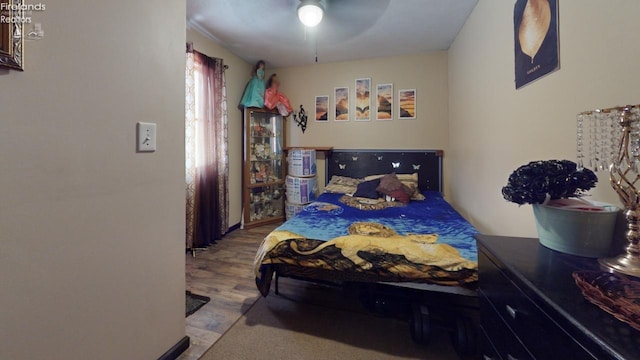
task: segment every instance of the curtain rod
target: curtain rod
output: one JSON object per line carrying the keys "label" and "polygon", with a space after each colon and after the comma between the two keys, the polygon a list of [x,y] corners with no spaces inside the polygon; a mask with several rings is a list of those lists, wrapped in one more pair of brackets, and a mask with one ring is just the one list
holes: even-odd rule
{"label": "curtain rod", "polygon": [[[193,42],[187,42],[186,45],[186,51],[189,53],[194,53],[192,52],[196,51],[193,46]],[[223,66],[224,70],[230,69],[229,68],[229,66],[225,64]]]}

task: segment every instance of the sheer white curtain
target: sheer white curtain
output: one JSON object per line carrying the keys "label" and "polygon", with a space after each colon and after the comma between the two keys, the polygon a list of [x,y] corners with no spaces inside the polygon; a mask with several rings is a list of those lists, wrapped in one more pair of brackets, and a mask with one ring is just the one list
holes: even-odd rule
{"label": "sheer white curtain", "polygon": [[207,246],[219,239],[228,229],[228,141],[226,88],[223,59],[209,57],[196,51],[187,51],[185,79],[185,133],[186,227],[186,246],[190,249]]}

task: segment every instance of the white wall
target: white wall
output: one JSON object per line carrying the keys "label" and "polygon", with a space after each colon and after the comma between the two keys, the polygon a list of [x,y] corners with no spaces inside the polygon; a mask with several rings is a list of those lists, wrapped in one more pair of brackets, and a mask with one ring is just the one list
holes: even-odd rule
{"label": "white wall", "polygon": [[[276,72],[281,82],[281,91],[288,96],[296,112],[302,104],[309,116],[307,130],[303,133],[290,116],[288,122],[286,145],[291,146],[332,146],[339,149],[443,149],[447,159],[448,153],[448,107],[447,52],[433,52],[432,53],[367,59],[358,61],[339,62],[287,68],[269,69],[267,60],[267,73]],[[375,98],[375,88],[377,84],[392,83],[394,87],[394,121],[380,121],[373,119],[367,122],[355,122],[355,78],[370,77],[372,86],[372,103]],[[347,122],[334,122],[332,115],[327,123],[314,121],[315,105],[315,96],[329,95],[330,110],[335,108],[333,96],[334,87],[349,86],[351,120]],[[397,120],[397,94],[399,89],[417,89],[417,120]],[[324,160],[318,161],[320,183],[324,184]],[[448,190],[448,181],[445,175],[445,194]]]}
{"label": "white wall", "polygon": [[[173,1],[70,1],[47,3],[45,12],[33,14],[43,25],[45,36],[41,41],[25,43],[25,72],[0,70],[0,310],[0,358],[11,360],[34,359],[156,359],[185,335],[184,304],[184,74],[185,4]],[[157,153],[135,153],[135,126],[138,121],[156,122],[158,127]]]}
{"label": "white wall", "polygon": [[242,169],[243,147],[243,123],[242,112],[237,108],[246,84],[250,78],[253,65],[249,64],[215,42],[193,29],[187,29],[186,38],[188,42],[193,42],[194,49],[211,57],[222,58],[229,67],[225,73],[227,89],[228,115],[229,169],[229,226],[240,224],[242,207]]}
{"label": "white wall", "polygon": [[[477,5],[449,51],[449,102],[450,150],[447,164],[451,169],[452,200],[460,211],[483,232],[493,234],[527,236],[536,236],[531,206],[518,206],[503,199],[500,191],[512,171],[519,166],[532,160],[547,159],[575,159],[575,116],[581,111],[640,102],[640,92],[638,71],[640,23],[632,16],[624,14],[640,14],[640,1],[624,0],[606,3],[595,0],[573,1],[559,1],[560,70],[521,89],[515,90],[514,75],[513,3],[500,0],[481,0]],[[608,182],[606,173],[599,173],[600,183],[592,193],[594,199],[620,204]]]}

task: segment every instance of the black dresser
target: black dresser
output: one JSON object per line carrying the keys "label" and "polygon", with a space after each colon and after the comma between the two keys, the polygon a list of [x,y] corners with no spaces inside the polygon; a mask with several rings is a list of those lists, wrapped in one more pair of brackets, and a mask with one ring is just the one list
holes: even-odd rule
{"label": "black dresser", "polygon": [[477,235],[479,264],[479,289],[481,312],[481,327],[483,339],[483,359],[523,360],[528,359],[558,360],[581,359],[640,359],[640,333],[586,300],[572,278],[572,273],[577,270],[599,270],[597,260],[564,254],[542,247],[536,239]]}

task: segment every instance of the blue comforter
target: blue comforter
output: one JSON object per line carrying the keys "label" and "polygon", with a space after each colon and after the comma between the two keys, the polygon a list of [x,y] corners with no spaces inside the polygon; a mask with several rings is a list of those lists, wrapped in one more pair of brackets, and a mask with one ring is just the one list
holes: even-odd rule
{"label": "blue comforter", "polygon": [[407,206],[391,207],[380,210],[362,210],[343,204],[338,200],[344,195],[338,194],[324,193],[314,202],[304,207],[304,210],[275,230],[284,230],[299,234],[309,239],[328,241],[337,237],[347,235],[348,226],[355,222],[373,222],[388,226],[401,235],[412,234],[438,234],[438,243],[445,243],[455,247],[466,260],[477,262],[477,252],[476,243],[473,237],[478,231],[457,212],[443,197],[439,192],[424,191],[425,201],[411,201]]}

